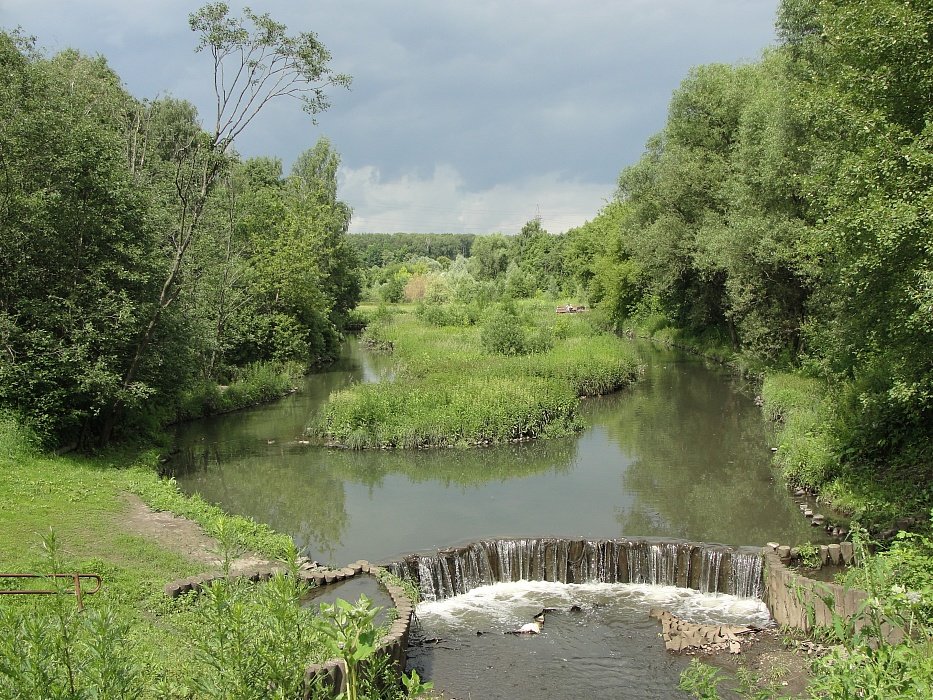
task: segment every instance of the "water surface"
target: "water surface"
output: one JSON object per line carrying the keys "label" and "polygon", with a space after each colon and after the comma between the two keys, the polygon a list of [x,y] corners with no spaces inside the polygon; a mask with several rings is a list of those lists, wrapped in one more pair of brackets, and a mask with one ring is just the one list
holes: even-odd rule
{"label": "water surface", "polygon": [[[418,646],[409,647],[409,666],[435,680],[444,697],[525,700],[544,698],[688,698],[677,687],[680,673],[689,663],[690,657],[667,654],[659,636],[660,624],[647,616],[651,607],[663,607],[679,617],[702,624],[768,625],[769,613],[761,601],[667,586],[628,584],[568,584],[538,581],[499,584],[477,588],[452,598],[419,604],[417,612],[427,639]],[[544,608],[554,608],[547,613],[539,635],[511,635],[506,632],[518,629]]]}
{"label": "water surface", "polygon": [[646,365],[645,376],[633,389],[583,402],[587,430],[571,438],[484,448],[358,452],[303,445],[298,441],[311,415],[322,406],[330,392],[359,381],[377,381],[391,371],[392,358],[364,351],[356,340],[350,339],[338,364],[306,378],[302,391],[278,403],[180,426],[177,435],[178,455],[170,467],[181,488],[221,505],[225,510],[252,517],[290,535],[312,558],[340,565],[359,558],[384,562],[414,551],[429,551],[482,538],[555,536],[597,538],[661,536],[738,545],[761,545],[768,541],[801,542],[822,538],[817,529],[809,527],[771,467],[769,431],[752,399],[729,373],[690,355],[637,343],[636,347]]}

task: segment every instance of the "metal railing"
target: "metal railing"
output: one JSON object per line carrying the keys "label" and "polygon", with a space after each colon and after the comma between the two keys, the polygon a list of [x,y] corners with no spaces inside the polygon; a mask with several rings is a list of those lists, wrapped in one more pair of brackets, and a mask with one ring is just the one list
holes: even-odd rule
{"label": "metal railing", "polygon": [[[0,573],[0,580],[7,579],[46,579],[50,578],[63,579],[69,579],[73,581],[73,593],[76,598],[78,610],[83,610],[83,596],[96,594],[102,587],[102,578],[96,574],[72,573],[38,574],[6,573]],[[10,590],[0,589],[0,595],[53,595],[65,592],[71,593],[70,586],[66,589],[19,589]],[[82,579],[90,579],[96,581],[96,587],[88,590],[83,590],[81,584]]]}

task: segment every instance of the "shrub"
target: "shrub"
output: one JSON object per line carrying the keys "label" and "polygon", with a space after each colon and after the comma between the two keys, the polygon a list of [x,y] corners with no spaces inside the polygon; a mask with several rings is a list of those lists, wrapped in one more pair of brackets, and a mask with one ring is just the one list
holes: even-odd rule
{"label": "shrub", "polygon": [[488,314],[483,324],[481,338],[483,346],[488,352],[506,355],[522,355],[530,352],[527,334],[516,314],[503,307],[498,307]]}

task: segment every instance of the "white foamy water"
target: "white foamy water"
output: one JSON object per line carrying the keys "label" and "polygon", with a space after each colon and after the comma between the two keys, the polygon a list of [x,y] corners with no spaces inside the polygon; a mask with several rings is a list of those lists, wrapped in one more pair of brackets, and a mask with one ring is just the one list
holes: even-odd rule
{"label": "white foamy water", "polygon": [[[522,581],[480,587],[449,599],[420,603],[417,612],[425,644],[409,648],[409,665],[434,682],[436,688],[450,698],[526,700],[646,698],[688,698],[676,685],[690,657],[668,653],[659,637],[660,624],[647,616],[652,607],[663,607],[681,618],[700,623],[768,625],[771,619],[762,601],[721,594],[705,594],[677,587],[635,584],[567,584],[537,581]],[[540,635],[520,636],[505,634],[531,621],[544,608],[554,608],[546,614]]]}
{"label": "white foamy water", "polygon": [[448,626],[469,625],[481,622],[507,625],[529,620],[532,615],[546,607],[556,608],[561,612],[575,605],[589,613],[599,611],[605,614],[629,616],[648,613],[652,607],[663,607],[679,617],[696,623],[767,625],[771,619],[763,601],[723,594],[706,594],[686,588],[641,584],[611,584],[603,583],[569,584],[541,581],[520,581],[478,587],[465,594],[443,600],[421,602],[417,608],[418,616],[426,623],[436,622]]}

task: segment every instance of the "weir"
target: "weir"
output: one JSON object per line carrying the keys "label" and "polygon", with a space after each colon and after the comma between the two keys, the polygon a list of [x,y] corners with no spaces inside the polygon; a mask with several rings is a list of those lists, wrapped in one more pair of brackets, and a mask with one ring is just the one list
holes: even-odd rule
{"label": "weir", "polygon": [[669,585],[694,589],[704,593],[725,593],[748,598],[762,598],[763,559],[761,549],[756,547],[733,547],[674,540],[623,539],[603,540],[548,538],[522,538],[518,539],[488,539],[431,554],[414,554],[385,567],[396,575],[414,584],[420,591],[423,600],[439,600],[462,594],[480,586],[523,580],[571,583],[601,582]]}

